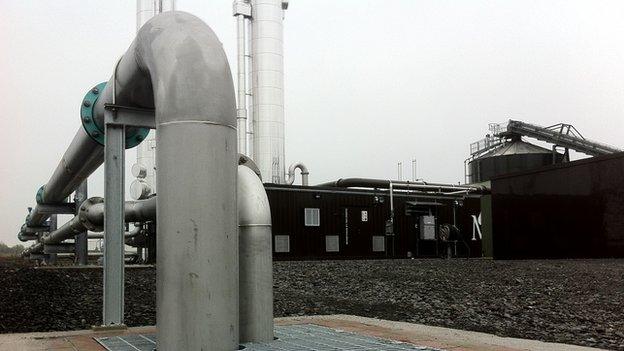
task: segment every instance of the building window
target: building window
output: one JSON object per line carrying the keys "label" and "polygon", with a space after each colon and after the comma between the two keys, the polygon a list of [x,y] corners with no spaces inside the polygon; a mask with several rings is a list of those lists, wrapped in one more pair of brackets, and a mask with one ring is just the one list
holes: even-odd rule
{"label": "building window", "polygon": [[327,235],[325,236],[326,248],[326,252],[339,252],[339,236],[337,235]]}
{"label": "building window", "polygon": [[290,252],[290,248],[289,235],[275,235],[274,238],[275,243],[274,244],[274,252],[279,253],[286,253]]}
{"label": "building window", "polygon": [[375,252],[384,252],[385,250],[385,237],[383,236],[373,236],[372,239],[372,251]]}
{"label": "building window", "polygon": [[305,208],[304,216],[304,220],[305,226],[316,226],[316,227],[320,226],[320,209],[316,208]]}

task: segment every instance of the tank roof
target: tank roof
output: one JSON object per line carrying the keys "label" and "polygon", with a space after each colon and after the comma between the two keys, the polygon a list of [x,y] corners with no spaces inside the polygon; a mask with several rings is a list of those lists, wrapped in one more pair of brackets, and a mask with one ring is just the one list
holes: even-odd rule
{"label": "tank roof", "polygon": [[513,155],[522,154],[549,154],[553,151],[530,143],[525,142],[521,140],[512,140],[514,141],[507,142],[500,146],[482,155],[478,159],[493,157]]}

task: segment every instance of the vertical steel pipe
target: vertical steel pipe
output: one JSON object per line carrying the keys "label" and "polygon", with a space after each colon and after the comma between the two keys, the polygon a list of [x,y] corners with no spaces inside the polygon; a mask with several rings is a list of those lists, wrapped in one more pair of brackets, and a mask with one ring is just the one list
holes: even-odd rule
{"label": "vertical steel pipe", "polygon": [[250,168],[240,165],[238,169],[239,254],[240,312],[240,342],[268,342],[273,340],[273,300],[271,216],[268,198],[261,180]]}
{"label": "vertical steel pipe", "polygon": [[[157,201],[157,244],[159,252],[157,266],[157,321],[159,350],[202,350],[229,351],[237,349],[239,336],[238,311],[239,283],[237,213],[236,196],[237,174],[237,145],[235,92],[228,62],[220,42],[210,28],[197,18],[186,13],[171,12],[161,14],[144,25],[128,55],[128,63],[151,79],[144,85],[153,87],[153,102],[156,110],[157,186],[160,198],[167,201]],[[129,68],[122,60],[119,73]]]}
{"label": "vertical steel pipe", "polygon": [[247,146],[247,122],[246,93],[247,89],[246,82],[246,74],[247,76],[245,57],[246,44],[245,17],[241,14],[237,14],[237,68],[238,84],[237,88],[238,96],[237,121],[238,139],[238,149],[240,154],[248,155]]}
{"label": "vertical steel pipe", "polygon": [[[222,45],[212,30],[197,17],[181,12],[165,12],[148,21],[138,32],[137,37],[119,63],[117,78],[117,103],[122,105],[155,109],[157,178],[158,197],[167,201],[157,201],[157,244],[159,252],[157,260],[157,321],[159,350],[232,350],[238,348],[238,241],[236,195],[237,169],[236,101],[231,72]],[[94,107],[94,123],[102,123],[104,104],[112,101],[112,78]]]}

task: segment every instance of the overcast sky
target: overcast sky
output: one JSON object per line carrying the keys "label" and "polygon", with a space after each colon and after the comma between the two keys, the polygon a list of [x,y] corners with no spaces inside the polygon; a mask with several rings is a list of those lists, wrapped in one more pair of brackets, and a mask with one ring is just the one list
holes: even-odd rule
{"label": "overcast sky", "polygon": [[[621,147],[624,128],[624,1],[544,1],[342,0],[292,0],[285,21],[286,162],[303,161],[310,169],[311,184],[349,176],[396,178],[396,162],[405,162],[404,177],[411,178],[409,160],[418,158],[418,176],[432,182],[463,182],[463,160],[468,157],[469,144],[485,135],[488,123],[514,118],[544,125],[566,122],[573,124],[587,137]],[[79,125],[79,106],[84,93],[95,84],[109,79],[115,61],[123,54],[135,35],[135,0],[100,1],[92,0],[0,0],[0,241],[17,244],[16,233],[34,199],[36,190],[48,180]],[[235,22],[231,14],[231,0],[178,0],[177,9],[195,14],[212,27],[222,41],[235,73]],[[90,196],[103,195],[102,169],[90,178]],[[135,162],[135,150],[126,153],[128,166]]]}

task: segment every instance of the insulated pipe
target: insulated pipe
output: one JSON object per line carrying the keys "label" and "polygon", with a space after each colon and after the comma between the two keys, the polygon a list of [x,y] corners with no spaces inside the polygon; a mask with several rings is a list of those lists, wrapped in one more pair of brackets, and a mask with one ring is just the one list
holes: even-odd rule
{"label": "insulated pipe", "polygon": [[350,187],[373,188],[389,188],[390,181],[392,182],[394,189],[421,190],[428,190],[432,191],[436,190],[441,191],[452,191],[467,190],[476,192],[488,190],[485,187],[435,183],[419,182],[394,181],[378,179],[358,178],[344,178],[336,181],[319,184],[317,186],[338,187],[346,188]]}
{"label": "insulated pipe", "polygon": [[272,238],[270,205],[262,182],[256,173],[246,166],[240,165],[238,169],[239,254],[239,273],[240,293],[239,298],[240,342],[269,342],[273,340],[273,290],[272,267]]}
{"label": "insulated pipe", "polygon": [[236,192],[237,162],[236,106],[231,71],[221,44],[211,29],[199,19],[189,14],[180,12],[165,12],[148,21],[138,32],[137,37],[119,63],[116,82],[112,77],[95,106],[96,123],[102,123],[104,103],[112,101],[112,88],[116,83],[118,104],[135,107],[154,108],[156,117],[157,181],[158,197],[166,200],[157,202],[157,244],[159,251],[157,266],[157,337],[159,350],[235,350],[238,346],[239,333],[238,320],[238,246]]}
{"label": "insulated pipe", "polygon": [[294,183],[295,177],[295,171],[298,167],[300,169],[302,178],[302,185],[304,186],[308,186],[309,181],[308,183],[309,172],[307,167],[301,162],[299,162],[291,164],[288,170],[288,177],[286,181],[286,184],[291,185]]}

